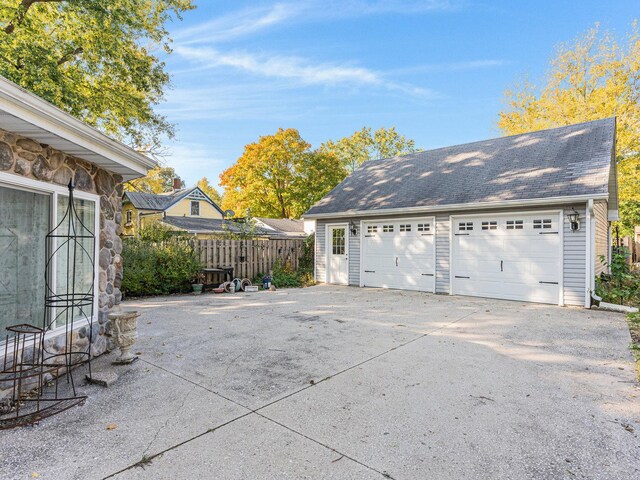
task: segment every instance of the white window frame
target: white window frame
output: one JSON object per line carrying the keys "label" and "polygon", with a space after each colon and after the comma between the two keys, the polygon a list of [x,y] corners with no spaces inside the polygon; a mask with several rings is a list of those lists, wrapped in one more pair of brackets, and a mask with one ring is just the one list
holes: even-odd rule
{"label": "white window frame", "polygon": [[[49,195],[51,199],[50,210],[50,230],[58,224],[57,209],[59,196],[68,196],[68,188],[4,172],[0,172],[0,186]],[[95,238],[94,259],[94,299],[92,321],[96,322],[98,317],[99,277],[99,245],[101,201],[99,195],[89,193],[74,189],[74,197],[95,202],[95,217],[94,232]],[[67,326],[63,325],[44,332],[47,339],[64,333]],[[89,324],[88,319],[82,319],[73,322],[76,330]],[[49,283],[54,292],[56,288],[56,276],[54,270]],[[1,332],[0,345],[4,349],[6,341],[4,332]],[[10,338],[8,348],[10,352],[13,348],[13,343]],[[51,264],[56,265],[54,252],[54,260]]]}
{"label": "white window frame", "polygon": [[[199,217],[200,215],[200,201],[196,200],[190,200],[190,216],[194,216]],[[193,213],[193,208],[194,204],[198,206],[197,207],[198,213],[196,214]]]}
{"label": "white window frame", "polygon": [[126,218],[126,225],[128,225],[132,224],[132,210],[127,210],[126,214],[125,212]]}

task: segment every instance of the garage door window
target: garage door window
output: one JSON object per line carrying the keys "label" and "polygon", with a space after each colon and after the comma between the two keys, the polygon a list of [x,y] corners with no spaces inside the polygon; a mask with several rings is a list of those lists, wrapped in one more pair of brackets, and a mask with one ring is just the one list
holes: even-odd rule
{"label": "garage door window", "polygon": [[551,229],[552,227],[552,220],[550,219],[534,219],[533,222],[533,228],[536,229]]}
{"label": "garage door window", "polygon": [[518,229],[520,230],[524,228],[524,221],[522,220],[507,220],[506,224],[506,228],[509,229]]}
{"label": "garage door window", "polygon": [[497,221],[483,221],[482,224],[482,230],[496,230],[497,228]]}
{"label": "garage door window", "polygon": [[425,223],[419,223],[417,226],[417,230],[420,232],[429,232],[430,230],[430,225],[429,223],[423,224]]}
{"label": "garage door window", "polygon": [[386,233],[390,233],[394,232],[394,226],[392,225],[383,225],[383,232]]}
{"label": "garage door window", "polygon": [[367,226],[367,233],[377,233],[378,229],[377,225],[371,225]]}
{"label": "garage door window", "polygon": [[411,224],[402,224],[399,226],[400,232],[411,232]]}
{"label": "garage door window", "polygon": [[459,231],[472,231],[473,229],[473,222],[459,222],[459,228],[458,226]]}

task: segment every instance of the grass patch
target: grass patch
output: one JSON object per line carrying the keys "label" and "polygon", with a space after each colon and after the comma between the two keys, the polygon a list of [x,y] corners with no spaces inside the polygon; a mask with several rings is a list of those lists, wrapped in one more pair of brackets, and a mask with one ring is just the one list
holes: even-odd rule
{"label": "grass patch", "polygon": [[640,313],[633,313],[627,315],[628,324],[632,340],[631,346],[630,347],[634,356],[636,363],[636,371],[638,380],[640,381]]}

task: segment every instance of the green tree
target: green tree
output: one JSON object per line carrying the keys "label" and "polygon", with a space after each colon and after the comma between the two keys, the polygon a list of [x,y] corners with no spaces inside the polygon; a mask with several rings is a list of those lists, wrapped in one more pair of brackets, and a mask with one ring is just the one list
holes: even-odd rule
{"label": "green tree", "polygon": [[124,184],[124,191],[134,191],[145,193],[152,193],[157,194],[170,192],[174,190],[174,181],[178,180],[181,189],[185,185],[172,167],[156,167],[148,172],[146,176],[130,181]]}
{"label": "green tree", "polygon": [[169,77],[158,55],[170,53],[170,39],[165,24],[193,7],[192,0],[5,0],[0,3],[0,74],[91,125],[99,128],[114,138],[129,143],[138,150],[157,152],[162,136],[173,136],[173,128],[164,117],[154,111],[169,83]]}
{"label": "green tree", "polygon": [[311,145],[302,139],[298,131],[294,129],[279,129],[275,134],[261,137],[257,142],[246,145],[243,154],[234,165],[221,174],[220,184],[224,187],[223,208],[241,212],[250,209],[252,215],[277,218],[297,218],[343,179],[347,174],[337,157],[329,153],[311,150]]}
{"label": "green tree", "polygon": [[417,151],[414,140],[408,139],[404,135],[400,135],[394,127],[387,129],[382,127],[372,133],[372,129],[365,127],[350,136],[336,141],[330,140],[321,145],[320,150],[326,153],[332,154],[339,158],[346,170],[350,173],[357,169],[362,163],[373,159],[388,158]]}
{"label": "green tree", "polygon": [[197,186],[214,201],[218,206],[221,206],[222,202],[221,196],[217,190],[210,183],[207,177],[203,177],[197,182]]}
{"label": "green tree", "polygon": [[621,220],[624,234],[629,234],[631,225],[640,223],[637,205],[640,200],[640,106],[640,35],[635,21],[624,45],[619,45],[612,35],[607,33],[601,34],[597,25],[572,43],[559,46],[551,64],[551,68],[542,87],[538,89],[529,82],[523,82],[505,93],[507,108],[499,113],[498,125],[504,133],[510,135],[609,117],[617,116],[617,163]]}

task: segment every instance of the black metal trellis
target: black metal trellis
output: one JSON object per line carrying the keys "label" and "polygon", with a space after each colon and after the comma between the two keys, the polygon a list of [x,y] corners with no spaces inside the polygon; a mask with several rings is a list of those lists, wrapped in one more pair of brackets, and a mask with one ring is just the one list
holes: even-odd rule
{"label": "black metal trellis", "polygon": [[[89,374],[93,333],[93,309],[95,294],[94,263],[95,235],[84,223],[77,210],[73,194],[74,185],[71,179],[68,185],[69,192],[67,209],[55,228],[46,235],[45,298],[45,312],[42,326],[24,324],[8,327],[11,336],[7,335],[0,377],[0,390],[10,391],[9,398],[0,402],[0,430],[31,424],[82,403],[86,400],[86,396],[78,395],[73,376],[73,369],[82,364],[88,364]],[[48,345],[46,335],[59,323],[64,323],[64,337],[60,334]],[[79,269],[83,264],[89,267],[90,281],[82,277]],[[76,341],[79,334],[89,342],[86,348],[78,347]],[[85,327],[76,333],[75,327],[80,322],[86,323]],[[64,278],[64,290],[57,282]],[[59,386],[61,378],[66,379],[66,385]]]}

